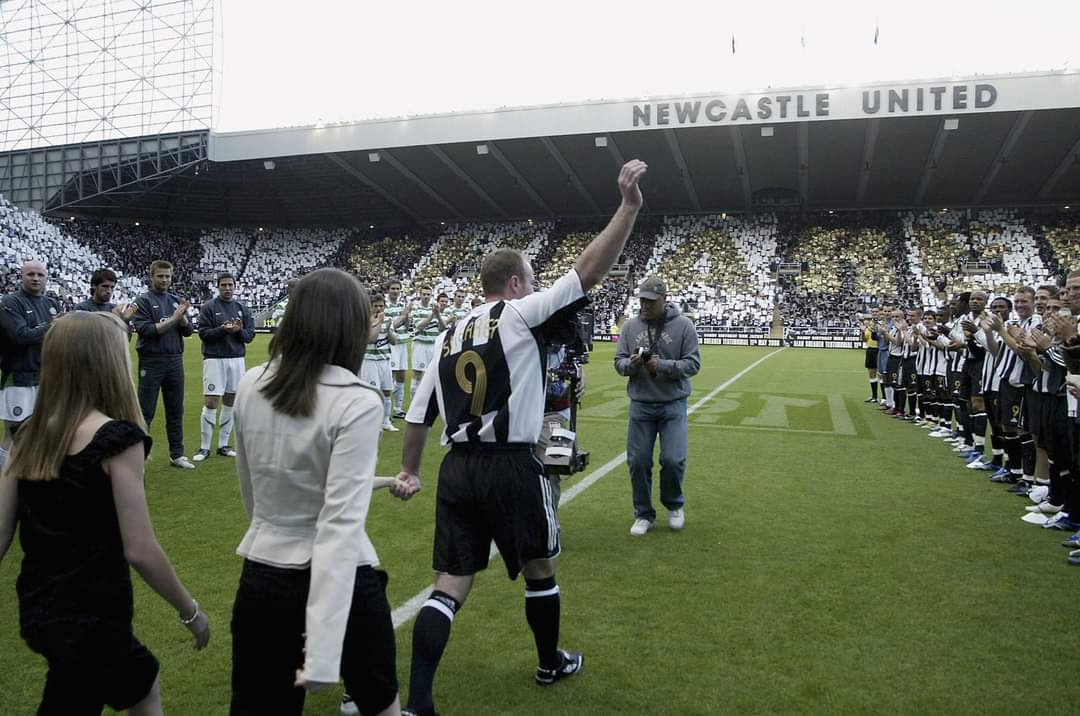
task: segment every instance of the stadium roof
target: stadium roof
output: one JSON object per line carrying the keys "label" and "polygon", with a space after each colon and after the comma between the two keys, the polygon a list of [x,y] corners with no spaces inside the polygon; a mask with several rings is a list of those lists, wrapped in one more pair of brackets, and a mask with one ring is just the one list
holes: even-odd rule
{"label": "stadium roof", "polygon": [[561,105],[260,131],[210,134],[205,161],[182,164],[150,188],[111,195],[106,202],[92,191],[73,201],[70,192],[43,207],[53,212],[210,225],[385,225],[495,219],[605,216],[617,206],[616,167],[628,158],[642,158],[651,166],[645,185],[647,212],[657,214],[783,209],[827,210],[1080,204],[1080,73],[1062,72],[827,88],[799,88],[734,94]]}

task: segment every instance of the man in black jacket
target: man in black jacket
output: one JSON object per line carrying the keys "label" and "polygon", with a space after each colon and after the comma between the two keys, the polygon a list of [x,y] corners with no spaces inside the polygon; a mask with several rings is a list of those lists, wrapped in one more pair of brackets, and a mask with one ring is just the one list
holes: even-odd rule
{"label": "man in black jacket", "polygon": [[48,273],[46,267],[37,260],[24,263],[20,273],[20,288],[4,297],[0,303],[0,320],[4,335],[2,360],[0,360],[0,386],[2,390],[0,401],[0,417],[5,420],[12,434],[33,413],[39,380],[42,341],[52,322],[62,314],[62,307],[57,300],[45,295]]}
{"label": "man in black jacket", "polygon": [[150,290],[136,298],[136,311],[132,322],[139,337],[136,347],[139,358],[138,396],[143,415],[148,429],[155,414],[159,389],[162,393],[166,415],[166,426],[171,464],[175,467],[194,470],[194,464],[183,455],[183,407],[184,389],[183,338],[192,335],[193,329],[185,316],[190,302],[169,292],[173,275],[173,265],[167,261],[157,260],[150,265]]}
{"label": "man in black jacket", "polygon": [[251,342],[255,335],[253,316],[247,306],[234,298],[236,282],[232,275],[224,273],[217,278],[219,296],[203,304],[198,321],[198,334],[202,342],[203,366],[204,406],[201,416],[201,448],[193,456],[194,461],[201,461],[210,456],[210,447],[217,416],[218,399],[222,398],[217,454],[226,457],[235,457],[236,453],[228,444],[233,425],[232,416],[236,390],[245,370],[246,344]]}

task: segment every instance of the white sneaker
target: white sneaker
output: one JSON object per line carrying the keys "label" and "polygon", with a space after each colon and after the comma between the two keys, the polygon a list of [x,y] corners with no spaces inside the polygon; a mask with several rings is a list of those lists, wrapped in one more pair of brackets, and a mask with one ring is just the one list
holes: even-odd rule
{"label": "white sneaker", "polygon": [[669,528],[673,530],[681,530],[685,525],[685,516],[683,507],[669,511],[668,521]]}
{"label": "white sneaker", "polygon": [[210,451],[207,449],[201,449],[192,456],[192,461],[196,462],[200,462],[206,460],[210,455]]}
{"label": "white sneaker", "polygon": [[170,464],[174,467],[185,469],[195,469],[195,465],[184,456],[180,456],[171,460]]}
{"label": "white sneaker", "polygon": [[1020,518],[1027,523],[1042,526],[1048,522],[1049,518],[1045,515],[1037,513],[1026,513]]}
{"label": "white sneaker", "polygon": [[399,429],[392,424],[394,423],[387,421],[382,424],[382,430],[389,432],[399,432]]}
{"label": "white sneaker", "polygon": [[1062,506],[1053,505],[1047,501],[1044,501],[1037,505],[1032,505],[1025,508],[1025,511],[1033,513],[1040,513],[1046,515],[1055,515],[1061,512],[1063,508]]}
{"label": "white sneaker", "polygon": [[937,428],[928,434],[929,437],[938,438],[943,438],[951,435],[951,431],[941,428]]}
{"label": "white sneaker", "polygon": [[652,526],[652,522],[643,518],[639,518],[634,521],[629,533],[633,536],[642,536],[646,534]]}
{"label": "white sneaker", "polygon": [[1043,485],[1037,485],[1029,491],[1028,496],[1033,503],[1038,504],[1046,500],[1049,494],[1049,486]]}

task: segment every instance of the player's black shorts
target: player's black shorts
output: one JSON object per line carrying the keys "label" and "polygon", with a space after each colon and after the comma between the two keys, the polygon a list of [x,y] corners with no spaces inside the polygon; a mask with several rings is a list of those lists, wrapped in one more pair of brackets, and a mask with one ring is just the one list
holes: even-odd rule
{"label": "player's black shorts", "polygon": [[959,398],[963,396],[963,372],[949,370],[946,380],[947,382],[947,391],[955,398]]}
{"label": "player's black shorts", "polygon": [[918,389],[918,380],[915,368],[916,364],[915,357],[902,359],[899,370],[898,387],[913,392]]}
{"label": "player's black shorts", "polygon": [[542,464],[535,458],[530,445],[496,446],[479,446],[472,444],[454,446],[444,458],[440,468],[436,499],[436,525],[433,566],[436,571],[456,575],[471,575],[488,567],[490,546],[493,539],[502,556],[510,578],[515,580],[527,561],[555,557],[560,552],[559,527],[551,486],[545,476]]}
{"label": "player's black shorts", "polygon": [[918,377],[918,395],[926,397],[934,397],[936,390],[936,385],[935,380],[936,376],[919,374]]}
{"label": "player's black shorts", "polygon": [[1043,400],[1042,423],[1039,434],[1041,439],[1045,441],[1045,446],[1049,459],[1061,468],[1073,470],[1076,464],[1074,419],[1068,416],[1067,399],[1063,396],[1052,396],[1046,395]]}
{"label": "player's black shorts", "polygon": [[865,356],[864,367],[870,370],[877,370],[877,365],[878,349],[875,347],[871,348],[869,347],[865,349]]}
{"label": "player's black shorts", "polygon": [[1020,427],[1021,417],[1023,412],[1024,388],[1012,386],[1007,380],[1002,380],[999,387],[998,396],[998,409],[997,416],[999,425],[1008,430],[1013,431]]}
{"label": "player's black shorts", "polygon": [[887,361],[886,384],[887,385],[895,387],[900,386],[898,373],[899,374],[901,363],[901,357],[890,354]]}
{"label": "player's black shorts", "polygon": [[[1041,425],[1043,406],[1045,395],[1031,388],[1025,389],[1024,408],[1022,415],[1022,421],[1020,427],[1027,431],[1038,435]],[[1038,437],[1037,443],[1039,447],[1045,447],[1041,437]]]}
{"label": "player's black shorts", "polygon": [[970,361],[965,364],[964,375],[964,381],[962,386],[963,394],[969,401],[974,397],[981,397],[984,391],[984,387],[982,384],[982,362],[974,363]]}

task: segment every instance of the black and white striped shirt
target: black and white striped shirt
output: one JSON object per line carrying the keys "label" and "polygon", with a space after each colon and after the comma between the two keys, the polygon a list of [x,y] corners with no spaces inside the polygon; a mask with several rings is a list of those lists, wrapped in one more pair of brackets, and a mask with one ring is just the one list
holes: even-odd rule
{"label": "black and white striped shirt", "polygon": [[439,369],[426,371],[413,399],[406,417],[407,422],[431,426],[440,414],[447,424],[440,443],[525,444],[535,444],[541,432],[545,397],[546,359],[541,337],[540,326],[556,312],[585,297],[577,270],[571,269],[548,289],[519,299],[497,301],[476,307],[450,331],[443,331],[434,343]]}
{"label": "black and white striped shirt", "polygon": [[[1024,362],[1020,357],[1005,341],[1001,340],[993,381],[993,390],[1000,390],[1000,380],[1006,380],[1010,386],[1022,387],[1022,377]],[[1019,326],[1025,335],[1029,334],[1032,328],[1042,324],[1042,318],[1037,315],[1033,315],[1023,320],[1011,320],[1006,323],[1006,327],[1014,325]]]}

